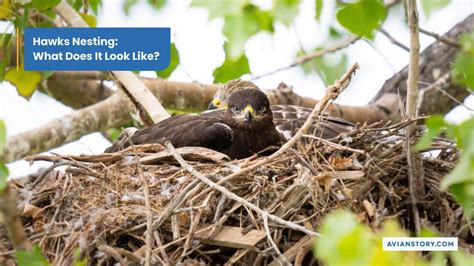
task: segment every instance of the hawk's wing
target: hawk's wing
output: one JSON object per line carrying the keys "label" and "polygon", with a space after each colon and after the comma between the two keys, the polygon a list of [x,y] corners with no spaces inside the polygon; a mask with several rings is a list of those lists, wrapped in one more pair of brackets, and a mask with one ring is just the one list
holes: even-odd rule
{"label": "hawk's wing", "polygon": [[[174,116],[164,120],[152,126],[143,129],[136,132],[131,138],[132,143],[136,144],[155,143],[163,144],[169,140],[175,147],[196,146],[204,147],[216,150],[221,151],[229,147],[233,139],[233,130],[223,122],[222,112],[217,112],[213,115],[203,115],[189,114]],[[122,147],[113,145],[106,150],[106,152],[115,152],[128,146],[126,141]]]}
{"label": "hawk's wing", "polygon": [[[290,105],[272,105],[271,107],[276,128],[286,140],[290,139],[302,126],[311,113],[312,109],[305,107]],[[337,136],[342,133],[349,132],[354,129],[354,124],[340,118],[325,115],[321,115],[321,119],[318,121],[314,121],[314,125],[308,130],[308,133],[325,139],[329,139]]]}

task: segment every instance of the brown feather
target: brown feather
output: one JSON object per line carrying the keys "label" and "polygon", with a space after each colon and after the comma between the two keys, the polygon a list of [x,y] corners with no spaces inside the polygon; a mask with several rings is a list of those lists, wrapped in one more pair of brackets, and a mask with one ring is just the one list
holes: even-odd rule
{"label": "brown feather", "polygon": [[[261,106],[266,107],[267,112],[249,122],[240,121],[230,109],[210,111],[199,114],[188,114],[171,117],[147,128],[137,131],[131,138],[132,143],[136,144],[153,143],[158,143],[163,144],[169,140],[175,147],[194,146],[206,147],[223,153],[227,155],[231,158],[242,158],[247,157],[264,149],[270,146],[277,145],[281,142],[280,134],[276,131],[270,109],[268,100],[264,93],[257,90],[241,90],[233,94],[229,100],[229,104],[240,106],[243,109],[246,105],[250,105],[257,109]],[[128,146],[127,142],[121,142],[121,145],[113,145],[106,150],[106,152],[115,152]]]}

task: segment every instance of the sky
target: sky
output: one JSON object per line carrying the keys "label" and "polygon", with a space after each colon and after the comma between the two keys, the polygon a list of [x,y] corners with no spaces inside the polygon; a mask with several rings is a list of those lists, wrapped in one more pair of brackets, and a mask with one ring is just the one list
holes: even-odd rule
{"label": "sky", "polygon": [[[128,16],[123,13],[122,0],[103,0],[103,4],[99,12],[98,27],[170,27],[174,41],[180,54],[180,64],[170,77],[170,80],[189,82],[213,83],[212,71],[224,61],[223,45],[225,38],[222,34],[223,20],[219,18],[209,21],[207,11],[202,8],[189,8],[190,1],[168,0],[166,5],[157,11],[149,7],[144,0],[132,7]],[[315,12],[314,0],[302,0],[299,8],[300,12],[290,28],[276,22],[274,34],[260,33],[250,38],[245,47],[252,74],[242,77],[248,79],[291,64],[295,61],[295,53],[301,46],[308,51],[322,45],[328,35],[327,28],[334,19],[334,1],[324,1],[325,7],[319,24],[314,20]],[[361,68],[336,103],[352,105],[364,105],[373,97],[384,82],[407,64],[409,60],[409,53],[392,44],[383,34],[377,34],[373,42],[360,41],[346,49],[349,57],[349,65],[357,61]],[[3,81],[0,85],[0,118],[5,121],[7,128],[7,135],[11,136],[37,127],[72,112],[72,109],[39,92],[35,92],[29,102],[16,94],[15,88]],[[316,74],[306,75],[299,66],[253,81],[263,89],[274,89],[281,81],[293,86],[295,91],[302,95],[319,98],[324,94],[324,83]],[[452,0],[448,6],[426,18],[420,10],[420,27],[438,33],[443,33],[474,11],[474,0]],[[77,141],[52,150],[62,154],[87,154],[100,153],[111,144],[97,132],[83,137]],[[404,21],[402,7],[395,7],[382,27],[403,44],[409,47],[409,31]],[[10,177],[21,177],[49,164],[37,163],[31,166],[26,161],[18,161],[7,165],[10,171]],[[450,121],[459,122],[474,115],[464,107],[458,107],[446,116]],[[254,0],[253,2],[263,9],[271,9],[272,0]],[[420,35],[421,46],[422,50],[434,41],[430,36]],[[465,100],[464,104],[474,110],[474,97],[470,96]],[[0,31],[11,31],[11,26],[5,23],[0,23]],[[155,73],[143,72],[144,76],[153,76]]]}

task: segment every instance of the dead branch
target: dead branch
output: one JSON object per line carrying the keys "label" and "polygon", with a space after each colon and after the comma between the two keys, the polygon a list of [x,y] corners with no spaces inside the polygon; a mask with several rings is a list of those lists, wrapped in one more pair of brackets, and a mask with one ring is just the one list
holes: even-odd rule
{"label": "dead branch", "polygon": [[[418,22],[418,13],[416,4],[416,0],[409,0],[407,3],[407,15],[410,32],[410,57],[407,84],[407,88],[406,115],[408,119],[414,119],[417,115],[418,82],[419,70],[419,52],[420,48]],[[416,124],[412,123],[407,127],[406,136],[406,147],[409,181],[410,195],[414,220],[416,237],[420,235],[420,224],[417,204],[416,193],[422,189],[422,176],[418,167],[421,160],[420,154],[412,151],[410,143],[410,134],[415,134]]]}
{"label": "dead branch", "polygon": [[[227,196],[229,198],[235,201],[244,205],[250,209],[258,213],[264,219],[269,219],[285,227],[289,228],[293,230],[299,231],[311,236],[318,236],[319,234],[315,232],[309,230],[302,226],[296,224],[289,221],[286,221],[277,216],[272,215],[267,212],[262,210],[252,203],[251,203],[235,194],[236,193],[231,192],[224,187],[212,181],[196,170],[191,166],[175,151],[173,154],[175,158],[184,169],[185,169],[211,188],[220,192]],[[169,142],[165,144],[171,151],[174,151],[174,146]]]}

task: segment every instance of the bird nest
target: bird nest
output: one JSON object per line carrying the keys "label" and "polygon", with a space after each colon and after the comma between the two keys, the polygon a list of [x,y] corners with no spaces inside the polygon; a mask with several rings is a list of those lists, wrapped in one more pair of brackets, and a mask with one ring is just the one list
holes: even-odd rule
{"label": "bird nest", "polygon": [[[272,160],[264,156],[257,156],[237,161],[228,161],[224,155],[202,148],[169,148],[158,145],[138,145],[118,153],[85,156],[41,155],[29,159],[50,161],[54,164],[37,176],[23,183],[19,181],[14,186],[19,198],[18,205],[29,239],[40,246],[44,255],[56,265],[70,265],[76,256],[87,257],[90,264],[107,265],[116,262],[127,264],[142,264],[147,258],[153,264],[203,263],[208,264],[236,263],[241,264],[264,264],[282,262],[279,254],[283,253],[287,261],[301,263],[311,260],[311,239],[308,232],[317,232],[324,216],[338,208],[352,209],[359,221],[377,229],[384,220],[395,219],[406,229],[414,231],[414,222],[412,215],[404,135],[400,133],[408,122],[390,126],[377,124],[360,127],[348,134],[329,141],[305,134],[294,146]],[[463,225],[462,210],[449,193],[439,189],[440,180],[453,169],[459,154],[454,144],[446,140],[438,140],[422,154],[422,173],[424,177],[421,192],[417,194],[418,209],[422,225],[431,227],[446,236],[455,236]],[[4,254],[4,264],[12,259],[12,247],[2,226],[0,226],[0,253]],[[460,237],[460,247],[468,240]]]}

